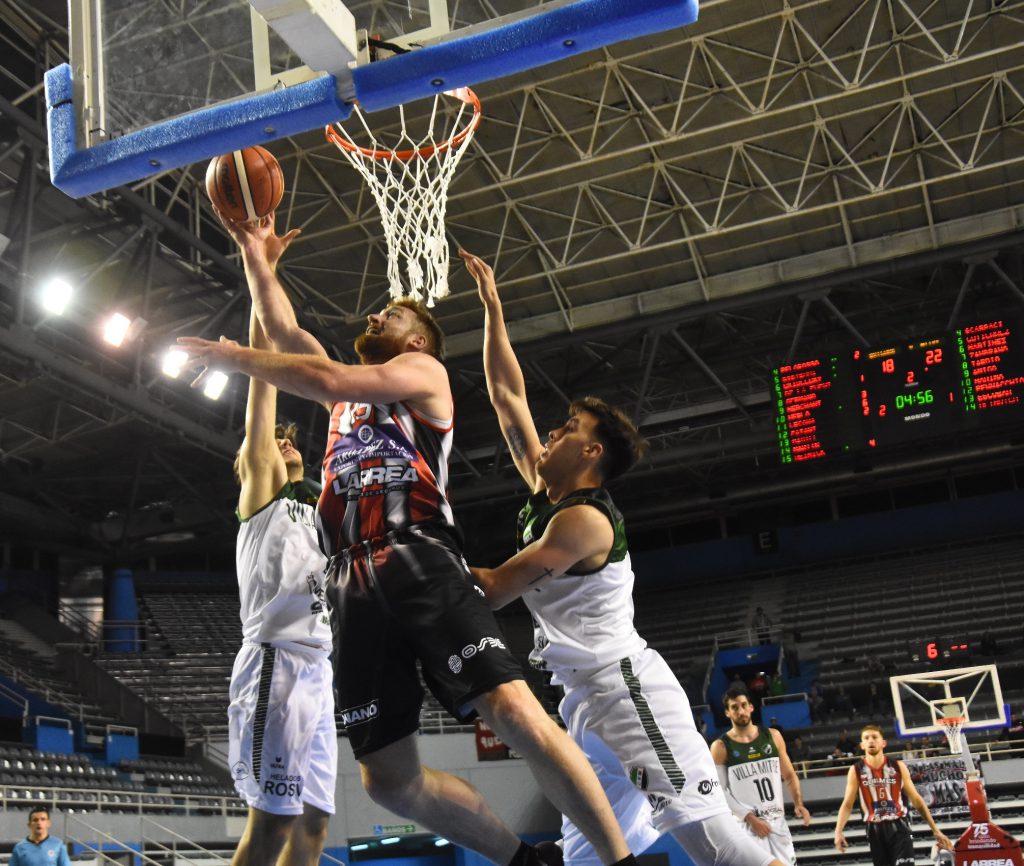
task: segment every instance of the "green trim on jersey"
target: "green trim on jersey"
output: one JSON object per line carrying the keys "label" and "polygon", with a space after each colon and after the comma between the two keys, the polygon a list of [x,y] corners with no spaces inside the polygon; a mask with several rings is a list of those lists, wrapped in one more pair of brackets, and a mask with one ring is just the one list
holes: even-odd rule
{"label": "green trim on jersey", "polygon": [[724,733],[720,738],[726,748],[726,766],[730,767],[767,758],[779,758],[778,751],[768,728],[758,725],[758,734],[750,743],[736,741]]}
{"label": "green trim on jersey", "polygon": [[605,562],[588,572],[578,572],[570,570],[568,574],[581,575],[596,573],[611,563],[623,561],[627,555],[628,548],[623,517],[614,504],[607,490],[602,488],[587,488],[574,491],[556,503],[550,503],[546,491],[531,494],[519,513],[517,523],[517,549],[521,550],[542,536],[548,525],[557,512],[565,508],[580,505],[589,505],[597,508],[608,517],[614,531],[613,545]]}
{"label": "green trim on jersey", "polygon": [[316,507],[320,493],[320,485],[308,479],[295,483],[288,480],[285,484],[272,499],[258,509],[247,518],[241,518],[238,508],[235,509],[235,515],[240,523],[246,523],[276,502],[280,500],[286,499]]}

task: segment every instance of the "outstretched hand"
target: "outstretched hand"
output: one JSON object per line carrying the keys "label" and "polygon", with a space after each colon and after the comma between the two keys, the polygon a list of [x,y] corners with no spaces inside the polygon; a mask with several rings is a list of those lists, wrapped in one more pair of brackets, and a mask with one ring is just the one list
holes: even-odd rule
{"label": "outstretched hand", "polygon": [[462,248],[457,251],[465,262],[467,269],[476,281],[480,298],[485,306],[500,303],[492,268],[480,258]]}
{"label": "outstretched hand", "polygon": [[271,268],[275,268],[281,257],[295,238],[301,233],[301,229],[293,229],[282,236],[277,236],[275,232],[275,212],[252,222],[233,220],[215,207],[214,211],[230,235],[240,247],[244,254],[262,254]]}
{"label": "outstretched hand", "polygon": [[240,347],[238,343],[223,336],[217,341],[185,336],[177,338],[177,343],[188,352],[187,366],[192,369],[202,367],[201,371],[191,383],[191,387],[196,388],[202,384],[211,370],[216,369],[225,373],[238,371],[239,351]]}

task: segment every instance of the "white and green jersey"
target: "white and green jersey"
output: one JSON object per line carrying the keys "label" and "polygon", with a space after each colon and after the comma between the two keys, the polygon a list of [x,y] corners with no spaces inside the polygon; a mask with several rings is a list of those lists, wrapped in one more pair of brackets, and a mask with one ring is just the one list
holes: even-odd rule
{"label": "white and green jersey", "polygon": [[632,597],[634,578],[628,553],[623,519],[604,488],[576,490],[557,503],[550,503],[545,492],[531,495],[519,515],[517,538],[519,550],[539,539],[556,513],[565,508],[581,505],[595,506],[607,516],[614,529],[613,547],[603,567],[587,573],[567,573],[522,596],[534,619],[535,645],[530,659],[533,666],[553,671],[557,682],[559,670],[575,672],[595,670],[638,653],[646,647],[646,643],[636,632],[633,622],[634,609]]}
{"label": "white and green jersey", "polygon": [[785,818],[780,761],[777,749],[769,729],[759,727],[757,736],[749,743],[739,742],[723,734],[720,739],[725,744],[728,793],[748,812],[752,812],[758,817],[768,821]]}
{"label": "white and green jersey", "polygon": [[247,519],[241,520],[236,545],[236,567],[240,598],[240,613],[244,641],[248,643],[265,643],[275,641],[298,641],[330,648],[331,628],[324,596],[324,572],[326,561],[320,549],[315,523],[315,496],[309,487],[288,482],[271,502]]}

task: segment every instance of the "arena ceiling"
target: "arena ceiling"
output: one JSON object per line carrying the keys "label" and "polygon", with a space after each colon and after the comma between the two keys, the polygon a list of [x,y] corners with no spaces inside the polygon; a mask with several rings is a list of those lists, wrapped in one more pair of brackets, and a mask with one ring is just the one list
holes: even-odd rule
{"label": "arena ceiling", "polygon": [[[1021,310],[1024,291],[1024,1],[865,0],[841,4],[820,0],[707,0],[693,28],[619,45],[479,89],[486,117],[452,187],[447,222],[456,241],[493,263],[542,430],[556,423],[570,397],[593,392],[629,409],[652,444],[650,456],[616,495],[633,526],[666,528],[755,506],[778,511],[782,503],[966,467],[1014,464],[1022,447],[1013,434],[963,439],[795,474],[778,466],[770,390],[771,367],[830,346],[873,345],[930,334],[992,314]],[[244,336],[248,293],[231,244],[210,213],[200,164],[75,202],[48,184],[41,72],[66,59],[66,8],[56,0],[0,0],[0,230],[10,240],[0,258],[0,539],[81,560],[116,561],[200,554],[230,557],[234,533],[231,459],[240,439],[246,382],[237,376],[217,404],[159,373],[159,354],[179,334]],[[358,177],[316,132],[272,144],[284,169],[287,191],[277,222],[303,230],[279,270],[305,322],[339,359],[349,359],[351,340],[387,298],[384,251],[375,204]],[[505,453],[486,397],[480,359],[482,314],[470,278],[456,265],[451,296],[435,309],[448,337],[448,364],[458,409],[452,497],[474,552],[507,551],[521,487]],[[43,319],[31,296],[41,279],[57,269],[72,276],[80,291],[71,316]],[[105,349],[96,332],[97,317],[117,306],[148,322],[141,340],[122,350]],[[327,424],[321,409],[288,399],[281,408],[305,428],[304,452],[315,467]],[[428,107],[411,106],[412,123]]]}

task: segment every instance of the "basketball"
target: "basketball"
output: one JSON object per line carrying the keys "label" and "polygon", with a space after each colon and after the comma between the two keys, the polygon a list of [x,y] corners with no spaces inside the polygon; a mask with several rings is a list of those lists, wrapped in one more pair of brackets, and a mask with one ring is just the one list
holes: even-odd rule
{"label": "basketball", "polygon": [[245,222],[257,220],[271,213],[280,204],[284,189],[283,174],[279,163],[269,151],[259,146],[253,146],[216,157],[209,164],[206,175],[206,188],[210,199],[218,210],[232,220]]}

